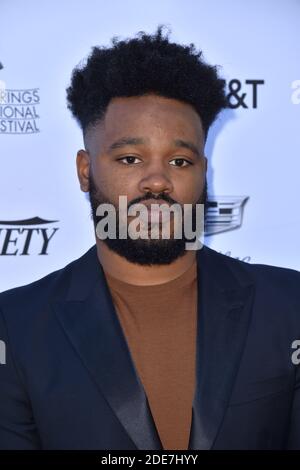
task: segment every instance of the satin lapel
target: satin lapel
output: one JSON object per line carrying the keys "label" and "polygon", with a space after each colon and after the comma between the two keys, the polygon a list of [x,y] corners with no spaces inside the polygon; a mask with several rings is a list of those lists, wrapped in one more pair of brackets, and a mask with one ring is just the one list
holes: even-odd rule
{"label": "satin lapel", "polygon": [[[58,319],[67,336],[97,385],[101,393],[107,401],[131,439],[138,449],[161,450],[162,445],[157,432],[143,387],[136,370],[126,341],[112,302],[110,294],[101,265],[98,261],[95,247],[93,247],[82,261],[80,266],[76,266],[76,271],[73,273],[68,301],[55,301],[53,305]],[[87,280],[92,282],[92,288],[87,287]],[[74,300],[74,297],[87,297],[80,300]]]}
{"label": "satin lapel", "polygon": [[250,281],[241,283],[243,275],[235,277],[227,266],[226,257],[220,257],[213,251],[205,246],[198,254],[198,319],[197,336],[196,387],[193,404],[191,430],[189,444],[189,449],[208,449],[212,448],[228,404],[240,361],[247,334],[253,297],[253,286]]}

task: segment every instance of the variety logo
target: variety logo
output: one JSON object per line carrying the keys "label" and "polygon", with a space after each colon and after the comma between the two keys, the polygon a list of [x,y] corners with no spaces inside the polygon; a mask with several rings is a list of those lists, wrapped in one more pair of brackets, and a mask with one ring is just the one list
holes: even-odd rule
{"label": "variety logo", "polygon": [[48,255],[49,245],[59,228],[52,226],[59,221],[55,220],[48,220],[37,217],[23,220],[4,221],[0,221],[0,256],[32,255],[35,251],[37,255]]}

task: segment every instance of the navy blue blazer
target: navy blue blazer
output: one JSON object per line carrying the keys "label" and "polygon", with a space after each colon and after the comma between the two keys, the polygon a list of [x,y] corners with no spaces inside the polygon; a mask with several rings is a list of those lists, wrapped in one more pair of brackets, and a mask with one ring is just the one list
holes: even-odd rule
{"label": "navy blue blazer", "polygon": [[[5,346],[5,363],[0,364],[0,449],[45,449],[158,450],[162,447],[143,387],[133,361],[114,308],[108,286],[94,245],[82,256],[65,267],[31,284],[8,290],[0,294],[0,338]],[[198,303],[196,388],[193,402],[189,449],[300,449],[300,367],[292,359],[294,340],[300,339],[300,273],[294,270],[247,263],[227,257],[205,246],[197,252],[198,280]]]}

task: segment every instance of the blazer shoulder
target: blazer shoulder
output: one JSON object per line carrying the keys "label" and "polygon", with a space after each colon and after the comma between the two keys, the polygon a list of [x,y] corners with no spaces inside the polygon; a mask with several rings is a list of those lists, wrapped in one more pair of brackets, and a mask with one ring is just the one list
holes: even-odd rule
{"label": "blazer shoulder", "polygon": [[4,310],[9,309],[10,311],[22,307],[27,309],[39,307],[51,300],[64,298],[68,288],[74,268],[83,260],[87,253],[67,264],[63,267],[48,274],[39,279],[28,284],[6,290],[0,293],[0,310]]}
{"label": "blazer shoulder", "polygon": [[219,263],[224,264],[233,274],[239,278],[243,278],[245,276],[252,279],[253,282],[258,285],[282,289],[288,292],[296,292],[299,298],[300,292],[300,272],[294,269],[259,263],[252,263],[240,260],[218,252],[208,247],[206,247],[210,254],[217,258]]}
{"label": "blazer shoulder", "polygon": [[293,290],[297,290],[297,294],[299,295],[300,281],[300,272],[294,269],[290,268],[257,263],[246,263],[248,268],[252,275],[258,282],[263,283],[267,283],[274,286],[288,291]]}

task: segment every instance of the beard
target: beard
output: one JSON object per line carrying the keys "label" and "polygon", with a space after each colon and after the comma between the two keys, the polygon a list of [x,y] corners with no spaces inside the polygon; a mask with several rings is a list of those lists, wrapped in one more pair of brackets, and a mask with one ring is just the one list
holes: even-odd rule
{"label": "beard", "polygon": [[[186,253],[186,243],[192,243],[196,240],[197,236],[193,240],[185,238],[183,227],[183,220],[182,222],[182,238],[177,238],[159,239],[149,238],[145,239],[141,238],[134,239],[130,237],[127,230],[127,238],[106,238],[102,240],[109,249],[133,263],[146,266],[159,265],[166,265],[171,263]],[[96,216],[97,207],[101,204],[110,204],[114,206],[116,213],[116,233],[119,233],[120,220],[118,207],[107,198],[96,185],[90,172],[89,179],[89,197],[91,209],[91,215],[95,227],[103,216]],[[169,204],[179,204],[165,193],[155,195],[149,192],[143,196],[135,199],[129,203],[127,209],[134,204],[143,202],[149,199],[163,201]],[[207,199],[207,181],[205,180],[204,190],[196,203],[192,205],[192,230],[195,231],[196,227],[196,204],[204,204],[204,220],[206,214],[208,202]],[[182,211],[185,209],[181,205]]]}

